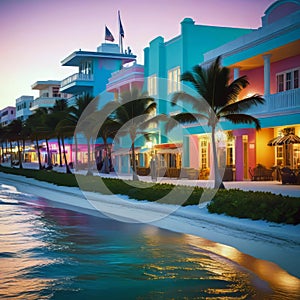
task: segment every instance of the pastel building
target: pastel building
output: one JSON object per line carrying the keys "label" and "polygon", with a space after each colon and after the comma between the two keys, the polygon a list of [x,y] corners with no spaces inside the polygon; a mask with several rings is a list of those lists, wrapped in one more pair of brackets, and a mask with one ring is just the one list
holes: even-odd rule
{"label": "pastel building", "polygon": [[[181,23],[181,31],[179,35],[169,41],[165,41],[163,37],[159,36],[150,42],[148,47],[144,48],[144,68],[146,88],[150,95],[157,99],[158,106],[157,111],[158,114],[173,114],[178,112],[178,108],[173,108],[170,104],[170,99],[174,92],[181,90],[180,78],[180,74],[191,69],[196,65],[204,62],[204,54],[208,51],[212,50],[228,42],[252,32],[252,29],[247,29],[200,25],[196,24],[191,18],[185,18]],[[157,156],[159,161],[159,167],[170,169],[169,175],[178,176],[178,170],[183,166],[188,168],[190,164],[187,144],[189,140],[181,135],[173,136],[165,132],[162,126],[157,128],[158,134],[152,136],[152,146],[148,153],[154,152]],[[198,164],[197,169],[200,169]]]}
{"label": "pastel building", "polygon": [[[62,80],[60,91],[63,93],[67,93],[72,95],[69,101],[69,105],[74,105],[76,97],[81,95],[88,94],[94,97],[106,90],[106,85],[113,72],[120,70],[124,64],[135,61],[136,56],[131,53],[121,53],[120,48],[117,44],[107,43],[102,43],[97,49],[97,51],[81,51],[83,50],[76,51],[71,54],[62,61],[62,66],[71,66],[77,68],[77,72]],[[100,106],[106,103],[107,99],[100,99]]]}
{"label": "pastel building", "polygon": [[33,103],[34,99],[34,97],[32,96],[26,96],[24,95],[16,99],[16,119],[18,119],[22,121],[25,121],[32,113],[32,111],[30,109]]}
{"label": "pastel building", "polygon": [[62,93],[60,92],[61,82],[56,80],[49,80],[45,81],[38,81],[34,83],[31,87],[33,90],[37,90],[39,94],[34,100],[31,105],[30,110],[33,111],[39,108],[49,108],[54,106],[56,100],[58,100],[64,98],[68,98],[68,96],[66,93]]}
{"label": "pastel building", "polygon": [[[121,70],[113,72],[111,76],[108,80],[106,87],[107,92],[114,93],[114,99],[118,100],[122,93],[126,91],[130,91],[133,89],[143,90],[144,82],[144,66],[134,63],[134,64],[123,66]],[[130,138],[122,137],[117,146],[115,143],[112,155],[112,161],[115,170],[121,173],[131,173],[131,167],[130,163],[131,159],[131,154],[129,150],[131,143],[129,139]],[[147,156],[141,148],[145,140],[141,139],[136,143],[136,158],[138,167],[143,167],[145,164],[148,165]]]}
{"label": "pastel building", "polygon": [[16,107],[10,106],[8,106],[0,110],[0,123],[2,127],[9,125],[16,117]]}
{"label": "pastel building", "polygon": [[[233,79],[243,75],[247,75],[250,83],[242,96],[258,93],[264,96],[266,103],[249,110],[248,113],[258,118],[261,122],[262,130],[258,131],[246,125],[234,125],[223,121],[221,125],[224,131],[220,137],[222,144],[219,159],[224,160],[227,166],[235,168],[235,180],[245,180],[250,179],[249,169],[261,164],[269,168],[276,166],[288,166],[294,169],[300,168],[300,144],[289,144],[274,146],[268,146],[269,142],[276,137],[289,133],[300,135],[300,81],[299,77],[300,71],[300,0],[280,0],[271,5],[266,11],[262,19],[262,26],[256,30],[204,53],[203,60],[198,62],[204,67],[221,54],[223,64],[231,69]],[[185,156],[187,165],[194,168],[210,169],[210,143],[206,133],[204,133],[200,126],[194,125],[189,127],[190,134],[184,142],[187,155]],[[199,152],[191,151],[191,143],[196,144]]]}

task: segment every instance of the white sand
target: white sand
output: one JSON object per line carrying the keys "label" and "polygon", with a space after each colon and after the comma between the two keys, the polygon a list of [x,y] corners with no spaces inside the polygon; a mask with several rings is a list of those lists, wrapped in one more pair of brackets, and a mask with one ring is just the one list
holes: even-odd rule
{"label": "white sand", "polygon": [[[275,263],[292,275],[300,278],[300,226],[286,225],[228,217],[223,215],[209,214],[205,205],[199,206],[191,206],[185,207],[140,201],[131,200],[126,197],[117,195],[106,196],[95,193],[87,192],[83,194],[79,188],[60,187],[55,185],[19,176],[11,175],[0,173],[0,184],[15,187],[18,192],[35,195],[41,197],[54,201],[58,204],[67,204],[73,211],[77,208],[89,209],[91,212],[97,209],[107,215],[113,216],[117,220],[133,219],[135,223],[141,221],[150,223],[161,228],[202,237],[215,242],[224,244],[235,248],[242,252],[263,260],[267,260]],[[255,184],[245,183],[241,184],[242,189],[265,190],[265,187],[279,186],[275,192],[284,194],[283,187],[276,182],[264,185],[260,183]],[[286,189],[288,195],[298,196],[299,190],[299,186]],[[229,182],[226,186],[236,188],[237,186]]]}

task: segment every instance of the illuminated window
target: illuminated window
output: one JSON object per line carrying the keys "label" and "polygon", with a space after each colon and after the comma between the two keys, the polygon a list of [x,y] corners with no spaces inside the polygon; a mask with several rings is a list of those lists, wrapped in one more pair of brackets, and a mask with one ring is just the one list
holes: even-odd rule
{"label": "illuminated window", "polygon": [[276,75],[277,81],[277,92],[281,92],[287,90],[299,88],[299,74],[300,68],[296,68],[298,69],[289,70],[281,73],[279,73]]}
{"label": "illuminated window", "polygon": [[157,78],[155,74],[153,75],[148,77],[148,93],[150,96],[157,95]]}
{"label": "illuminated window", "polygon": [[231,166],[235,165],[235,154],[234,147],[235,149],[234,141],[229,141],[227,142],[226,153],[226,165]]}
{"label": "illuminated window", "polygon": [[200,152],[199,150],[200,158],[200,169],[207,169],[208,167],[208,143],[207,139],[201,139],[200,142]]}
{"label": "illuminated window", "polygon": [[180,67],[177,67],[168,71],[168,94],[179,91],[180,89]]}
{"label": "illuminated window", "polygon": [[276,165],[280,166],[283,165],[283,146],[277,146],[276,149]]}

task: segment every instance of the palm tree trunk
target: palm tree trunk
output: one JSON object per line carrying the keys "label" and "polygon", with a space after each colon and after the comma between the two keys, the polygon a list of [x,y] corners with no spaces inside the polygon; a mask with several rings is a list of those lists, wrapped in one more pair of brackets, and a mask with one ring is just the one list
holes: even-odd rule
{"label": "palm tree trunk", "polygon": [[1,162],[3,163],[4,161],[4,146],[2,142],[1,146],[2,150],[1,156],[2,158]]}
{"label": "palm tree trunk", "polygon": [[64,159],[66,168],[66,173],[68,174],[72,174],[72,173],[69,167],[67,160],[65,148],[64,137],[61,137],[62,144],[63,150]]}
{"label": "palm tree trunk", "polygon": [[23,169],[22,160],[22,153],[21,152],[19,140],[17,140],[18,153],[19,163],[19,168],[22,169]]}
{"label": "palm tree trunk", "polygon": [[40,151],[39,146],[38,139],[36,136],[36,144],[38,157],[39,169],[40,170],[44,169],[43,168],[41,162]]}
{"label": "palm tree trunk", "polygon": [[23,148],[22,157],[22,161],[25,161],[25,145],[26,143],[25,139],[22,139],[22,150]]}
{"label": "palm tree trunk", "polygon": [[60,138],[61,137],[57,136],[58,147],[59,151],[59,165],[61,168],[63,164],[62,161],[62,156],[61,147]]}
{"label": "palm tree trunk", "polygon": [[6,158],[7,160],[8,147],[8,140],[6,140]]}
{"label": "palm tree trunk", "polygon": [[214,184],[214,189],[225,189],[225,187],[222,181],[218,166],[218,161],[216,144],[215,137],[215,126],[212,126],[212,142],[213,160],[213,165],[215,181]]}
{"label": "palm tree trunk", "polygon": [[47,155],[47,164],[48,166],[52,166],[52,161],[51,154],[50,152],[48,139],[47,138],[45,139],[46,143]]}
{"label": "palm tree trunk", "polygon": [[135,153],[135,149],[134,140],[132,140],[132,147],[131,145],[132,151],[132,163],[133,171],[133,175],[132,179],[135,181],[138,181],[139,179],[136,172],[136,166]]}
{"label": "palm tree trunk", "polygon": [[12,168],[13,164],[13,159],[12,154],[13,156],[12,145],[12,141],[10,141],[10,164]]}

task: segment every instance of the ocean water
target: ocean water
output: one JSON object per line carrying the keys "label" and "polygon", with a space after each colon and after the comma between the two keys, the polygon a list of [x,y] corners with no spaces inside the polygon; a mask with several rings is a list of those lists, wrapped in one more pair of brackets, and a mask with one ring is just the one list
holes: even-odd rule
{"label": "ocean water", "polygon": [[[253,265],[258,269],[271,268],[268,263],[248,256],[235,250],[233,254],[245,263],[240,265],[236,262],[216,253],[229,250],[225,246],[192,236],[163,230],[150,225],[123,223],[110,219],[57,207],[53,202],[30,195],[24,195],[7,186],[0,186],[0,299],[176,299],[300,299],[300,281],[275,267],[277,274],[283,274],[274,281],[274,273],[270,270],[270,281],[253,272]],[[248,269],[245,262],[252,266]]]}

